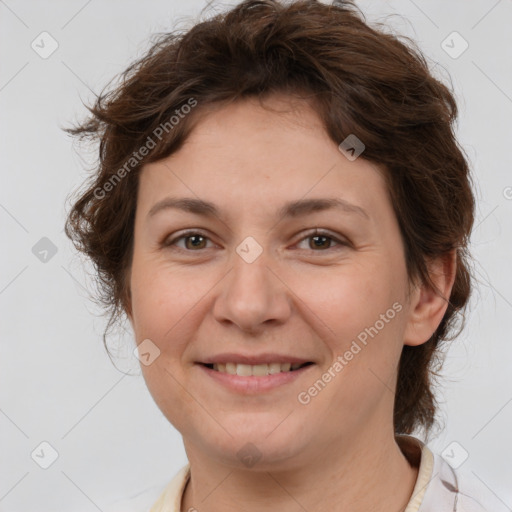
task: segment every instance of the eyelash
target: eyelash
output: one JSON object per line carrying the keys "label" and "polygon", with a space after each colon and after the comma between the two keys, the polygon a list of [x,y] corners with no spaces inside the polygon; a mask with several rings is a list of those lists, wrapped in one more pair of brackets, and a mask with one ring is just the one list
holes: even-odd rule
{"label": "eyelash", "polygon": [[[350,245],[348,242],[340,240],[332,235],[327,231],[316,229],[312,232],[311,232],[298,241],[301,242],[309,238],[317,236],[321,236],[335,242],[340,246],[348,247]],[[187,230],[171,240],[167,242],[164,240],[161,245],[165,248],[171,248],[178,240],[185,239],[193,235],[198,235],[210,241],[209,237],[200,231],[196,230]],[[177,247],[177,249],[186,252],[199,252],[206,249],[199,249],[196,251]],[[331,249],[335,249],[335,247],[330,247],[324,250],[321,249],[317,251],[311,249],[310,251],[315,252],[327,252]]]}

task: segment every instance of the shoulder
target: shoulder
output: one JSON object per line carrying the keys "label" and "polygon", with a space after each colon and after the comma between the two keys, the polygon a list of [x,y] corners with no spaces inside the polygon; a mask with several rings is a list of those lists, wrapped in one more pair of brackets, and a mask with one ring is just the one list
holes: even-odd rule
{"label": "shoulder", "polygon": [[489,492],[477,478],[470,472],[461,468],[455,469],[439,454],[431,451],[433,459],[433,466],[431,478],[427,485],[425,493],[418,512],[431,512],[443,510],[451,512],[495,512],[495,506],[490,504],[491,498]]}
{"label": "shoulder", "polygon": [[161,493],[156,501],[152,505],[148,512],[180,512],[181,508],[181,503],[184,490],[190,478],[190,464],[188,463],[179,470]]}
{"label": "shoulder", "polygon": [[[456,508],[453,509],[457,512],[496,512],[496,503],[489,489],[477,478],[470,471],[459,469],[453,469],[440,455],[436,454],[435,457],[438,457],[443,465],[451,470],[454,474],[454,480],[457,486],[455,490],[451,489],[455,496],[455,502]],[[448,484],[441,482],[445,485]]]}
{"label": "shoulder", "polygon": [[165,490],[168,485],[168,479],[167,481],[160,483],[145,489],[143,491],[121,500],[117,500],[101,508],[103,512],[148,512],[152,506]]}
{"label": "shoulder", "polygon": [[419,466],[418,478],[409,504],[405,512],[496,512],[496,505],[487,487],[470,472],[459,467],[455,469],[439,454],[431,449],[422,441],[414,437],[402,435],[397,440],[409,460]]}

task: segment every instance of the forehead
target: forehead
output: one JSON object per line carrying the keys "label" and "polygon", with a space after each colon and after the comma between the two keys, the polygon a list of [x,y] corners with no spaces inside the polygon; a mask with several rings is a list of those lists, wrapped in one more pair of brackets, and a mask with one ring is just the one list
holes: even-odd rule
{"label": "forehead", "polygon": [[381,168],[360,157],[353,161],[348,160],[338,149],[338,144],[329,138],[319,117],[311,105],[302,100],[277,96],[265,100],[263,106],[255,99],[244,100],[227,105],[216,105],[195,113],[199,117],[191,134],[180,149],[165,159],[143,166],[140,183],[140,204],[147,212],[169,195],[201,199],[205,201],[260,210],[272,204],[273,211],[287,203],[303,198],[334,197],[357,204],[362,208],[371,210],[379,196],[387,195]]}
{"label": "forehead", "polygon": [[[250,145],[264,144],[268,147],[275,147],[302,138],[307,138],[325,142],[329,139],[321,119],[316,112],[314,104],[303,99],[282,94],[274,94],[267,97],[259,99],[251,97],[242,99],[228,104],[218,103],[203,107],[199,105],[193,113],[196,123],[194,128],[186,143],[211,145],[210,149],[222,146],[231,146],[235,149],[245,148],[250,151]],[[295,150],[299,151],[300,147],[295,144]]]}

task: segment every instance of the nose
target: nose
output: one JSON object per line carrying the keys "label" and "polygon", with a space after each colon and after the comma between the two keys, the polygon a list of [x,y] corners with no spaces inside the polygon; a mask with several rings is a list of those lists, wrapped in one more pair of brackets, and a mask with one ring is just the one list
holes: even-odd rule
{"label": "nose", "polygon": [[264,251],[256,260],[250,263],[236,254],[233,260],[233,266],[219,285],[221,289],[214,305],[213,313],[216,320],[224,324],[233,324],[243,331],[257,334],[272,325],[278,326],[284,324],[290,316],[291,310],[291,299],[288,288],[275,270],[271,269]]}

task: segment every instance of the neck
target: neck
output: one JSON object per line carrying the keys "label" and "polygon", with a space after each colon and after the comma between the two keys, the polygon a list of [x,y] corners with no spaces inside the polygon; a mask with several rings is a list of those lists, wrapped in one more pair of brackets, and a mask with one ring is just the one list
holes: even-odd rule
{"label": "neck", "polygon": [[204,512],[259,511],[265,509],[295,512],[300,509],[310,511],[323,509],[328,510],[359,512],[387,512],[391,510],[401,511],[405,509],[411,497],[418,473],[418,468],[411,466],[397,444],[392,433],[385,436],[381,432],[380,436],[370,432],[370,437],[360,438],[339,450],[330,449],[317,454],[310,462],[291,469],[270,472],[266,471],[243,470],[219,464],[203,456],[195,457],[200,451],[188,450],[191,472],[191,477],[183,495],[181,511],[198,510]]}

